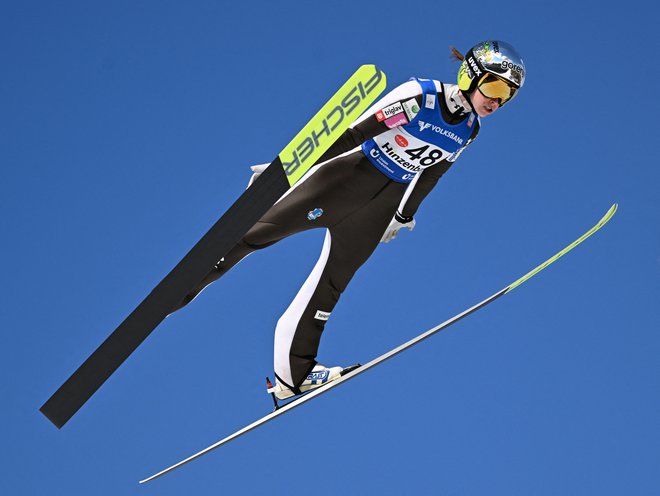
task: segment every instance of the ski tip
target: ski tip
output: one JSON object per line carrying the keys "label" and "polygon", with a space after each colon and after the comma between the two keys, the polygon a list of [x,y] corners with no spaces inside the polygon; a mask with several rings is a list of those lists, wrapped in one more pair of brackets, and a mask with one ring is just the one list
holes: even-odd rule
{"label": "ski tip", "polygon": [[590,229],[577,239],[550,258],[514,282],[503,290],[501,294],[505,294],[511,291],[569,252],[588,238],[601,229],[604,225],[608,223],[618,209],[618,204],[614,203],[601,219]]}
{"label": "ski tip", "polygon": [[612,204],[612,205],[608,211],[606,215],[607,217],[608,213],[610,215],[612,215],[618,210],[619,204],[616,202]]}
{"label": "ski tip", "polygon": [[595,227],[597,229],[601,227],[609,221],[614,215],[617,211],[619,206],[616,202],[612,204],[612,205],[602,218]]}

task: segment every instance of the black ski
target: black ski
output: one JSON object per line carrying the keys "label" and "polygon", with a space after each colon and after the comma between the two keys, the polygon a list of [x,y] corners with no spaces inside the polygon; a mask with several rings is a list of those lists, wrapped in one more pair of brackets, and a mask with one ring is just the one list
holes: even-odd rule
{"label": "black ski", "polygon": [[214,266],[274,204],[307,171],[362,112],[367,109],[386,86],[385,74],[373,65],[362,65],[278,156],[261,175],[194,246],[190,251],[117,328],[41,407],[40,411],[59,428],[69,420],[149,335],[158,325],[210,271]]}

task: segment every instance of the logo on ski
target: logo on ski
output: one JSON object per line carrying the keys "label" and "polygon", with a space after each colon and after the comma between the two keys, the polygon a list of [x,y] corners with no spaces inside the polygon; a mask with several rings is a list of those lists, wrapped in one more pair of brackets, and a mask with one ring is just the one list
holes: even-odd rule
{"label": "logo on ski", "polygon": [[348,127],[354,119],[349,119],[355,112],[355,118],[364,111],[384,88],[386,84],[385,75],[378,67],[371,65],[365,65],[360,68],[342,87],[333,97],[299,133],[279,155],[284,170],[291,186],[298,181],[324,152],[330,144],[336,140]]}

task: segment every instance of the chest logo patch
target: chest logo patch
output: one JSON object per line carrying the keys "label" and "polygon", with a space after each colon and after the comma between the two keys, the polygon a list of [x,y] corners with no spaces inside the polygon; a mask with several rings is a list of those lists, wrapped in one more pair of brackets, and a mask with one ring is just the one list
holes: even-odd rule
{"label": "chest logo patch", "polygon": [[322,216],[324,212],[322,208],[316,208],[313,210],[308,212],[307,216],[308,220],[313,221],[317,219]]}

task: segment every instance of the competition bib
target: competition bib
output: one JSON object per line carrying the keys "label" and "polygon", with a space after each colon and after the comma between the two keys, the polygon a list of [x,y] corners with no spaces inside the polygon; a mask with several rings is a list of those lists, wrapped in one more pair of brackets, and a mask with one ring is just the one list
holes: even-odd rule
{"label": "competition bib", "polygon": [[472,113],[458,125],[451,125],[444,121],[437,99],[437,91],[433,80],[416,79],[422,88],[422,108],[419,109],[415,100],[392,105],[377,112],[376,117],[380,120],[384,120],[391,129],[363,143],[362,150],[371,163],[392,180],[404,183],[409,183],[422,170],[444,160],[454,162],[466,144],[473,131],[476,114]]}

